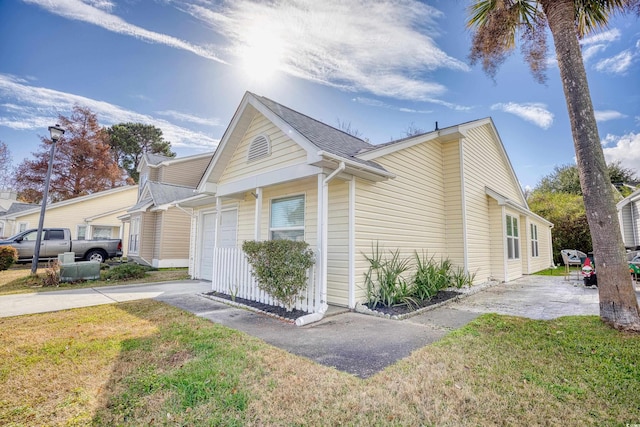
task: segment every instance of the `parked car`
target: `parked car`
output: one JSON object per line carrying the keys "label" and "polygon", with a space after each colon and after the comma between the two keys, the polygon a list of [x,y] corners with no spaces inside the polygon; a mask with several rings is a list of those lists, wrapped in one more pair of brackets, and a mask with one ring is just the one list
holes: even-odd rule
{"label": "parked car", "polygon": [[[57,259],[58,255],[65,252],[74,252],[76,260],[96,261],[102,263],[107,259],[122,256],[122,243],[120,239],[78,240],[71,240],[71,234],[69,228],[44,228],[40,248],[39,261]],[[28,262],[33,259],[37,234],[37,229],[30,229],[17,234],[4,240],[0,240],[0,246],[11,246],[17,249],[18,253],[18,262]]]}

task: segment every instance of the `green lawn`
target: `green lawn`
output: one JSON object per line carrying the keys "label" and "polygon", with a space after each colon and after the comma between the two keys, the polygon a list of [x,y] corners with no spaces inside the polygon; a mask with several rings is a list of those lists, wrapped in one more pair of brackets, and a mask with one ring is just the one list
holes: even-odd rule
{"label": "green lawn", "polygon": [[567,317],[547,322],[497,315],[484,315],[436,343],[423,348],[371,378],[363,380],[277,349],[259,340],[156,301],[148,300],[0,319],[0,425],[132,425],[292,425],[621,425],[640,422],[640,336],[611,330],[596,317]]}

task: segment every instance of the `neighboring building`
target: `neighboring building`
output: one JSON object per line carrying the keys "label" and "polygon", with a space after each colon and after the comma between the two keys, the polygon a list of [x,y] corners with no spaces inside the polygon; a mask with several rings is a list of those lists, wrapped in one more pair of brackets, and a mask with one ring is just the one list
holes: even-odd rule
{"label": "neighboring building", "polygon": [[400,249],[402,257],[412,257],[415,251],[449,259],[456,265],[475,275],[476,284],[491,280],[508,281],[552,266],[551,223],[530,211],[502,143],[490,117],[379,145],[373,145],[265,98],[247,92],[238,108],[198,186],[198,194],[177,203],[179,207],[193,209],[190,273],[194,278],[212,280],[214,289],[262,301],[266,297],[252,285],[240,249],[243,241],[285,238],[306,241],[316,250],[316,270],[304,309],[321,312],[326,303],[350,307],[365,299],[363,280],[368,264],[364,256],[377,244],[386,251]]}
{"label": "neighboring building", "polygon": [[40,205],[33,204],[17,202],[17,192],[9,189],[0,190],[0,238],[7,237],[16,233],[12,232],[14,228],[13,225],[9,219],[5,219],[5,216],[10,216],[24,210],[34,208]]}
{"label": "neighboring building", "polygon": [[640,247],[640,190],[637,190],[616,204],[624,244],[627,249],[636,249]]}
{"label": "neighboring building", "polygon": [[120,219],[130,224],[127,256],[135,262],[156,267],[187,267],[189,263],[189,245],[191,221],[191,212],[173,205],[175,201],[192,196],[213,154],[208,153],[179,158],[174,158],[146,153],[137,169],[140,174],[140,187],[137,200]]}
{"label": "neighboring building", "polygon": [[[137,200],[138,186],[123,186],[63,201],[47,204],[44,222],[44,227],[57,227],[70,228],[72,239],[87,240],[105,238],[119,238],[123,240],[123,251],[126,251],[126,235],[128,234],[118,216],[123,215],[130,206]],[[12,235],[30,228],[38,228],[41,206],[18,203],[14,203],[4,216],[0,216],[0,222],[5,221],[6,235]]]}

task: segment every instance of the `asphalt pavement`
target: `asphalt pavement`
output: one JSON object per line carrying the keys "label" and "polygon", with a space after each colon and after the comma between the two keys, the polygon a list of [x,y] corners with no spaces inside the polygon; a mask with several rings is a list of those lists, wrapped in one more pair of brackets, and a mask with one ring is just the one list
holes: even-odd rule
{"label": "asphalt pavement", "polygon": [[438,340],[451,331],[463,326],[482,314],[491,312],[537,319],[549,319],[570,315],[598,315],[598,289],[585,287],[579,282],[566,280],[562,277],[526,276],[520,279],[487,287],[471,288],[470,294],[404,320],[395,320],[362,314],[333,306],[321,321],[300,327],[273,317],[213,300],[202,294],[211,290],[210,282],[189,280],[173,282],[80,289],[0,296],[0,317],[14,316],[150,298],[165,302],[217,323],[242,331],[292,353],[363,378],[369,377],[408,355],[415,350]]}

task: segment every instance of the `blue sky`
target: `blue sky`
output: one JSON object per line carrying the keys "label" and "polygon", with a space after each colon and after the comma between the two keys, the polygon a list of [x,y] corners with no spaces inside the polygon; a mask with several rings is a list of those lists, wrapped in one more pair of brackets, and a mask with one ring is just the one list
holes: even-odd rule
{"label": "blue sky", "polygon": [[[91,108],[104,126],[131,121],[159,126],[179,156],[214,150],[246,90],[252,91],[338,128],[339,123],[349,124],[373,144],[404,137],[408,129],[434,130],[436,120],[441,128],[489,116],[494,120],[522,187],[532,187],[557,165],[573,163],[575,156],[561,83],[553,52],[549,52],[547,84],[537,84],[517,51],[500,69],[494,82],[468,60],[471,35],[465,27],[467,0],[441,1],[385,0],[376,1],[300,0],[261,2],[247,0],[2,0],[0,6],[0,139],[9,145],[15,166],[38,149],[39,135],[48,135],[47,127],[55,123],[58,114],[68,115],[75,103]],[[606,160],[619,160],[640,174],[640,17],[614,17],[608,29],[583,40],[583,53]]]}

